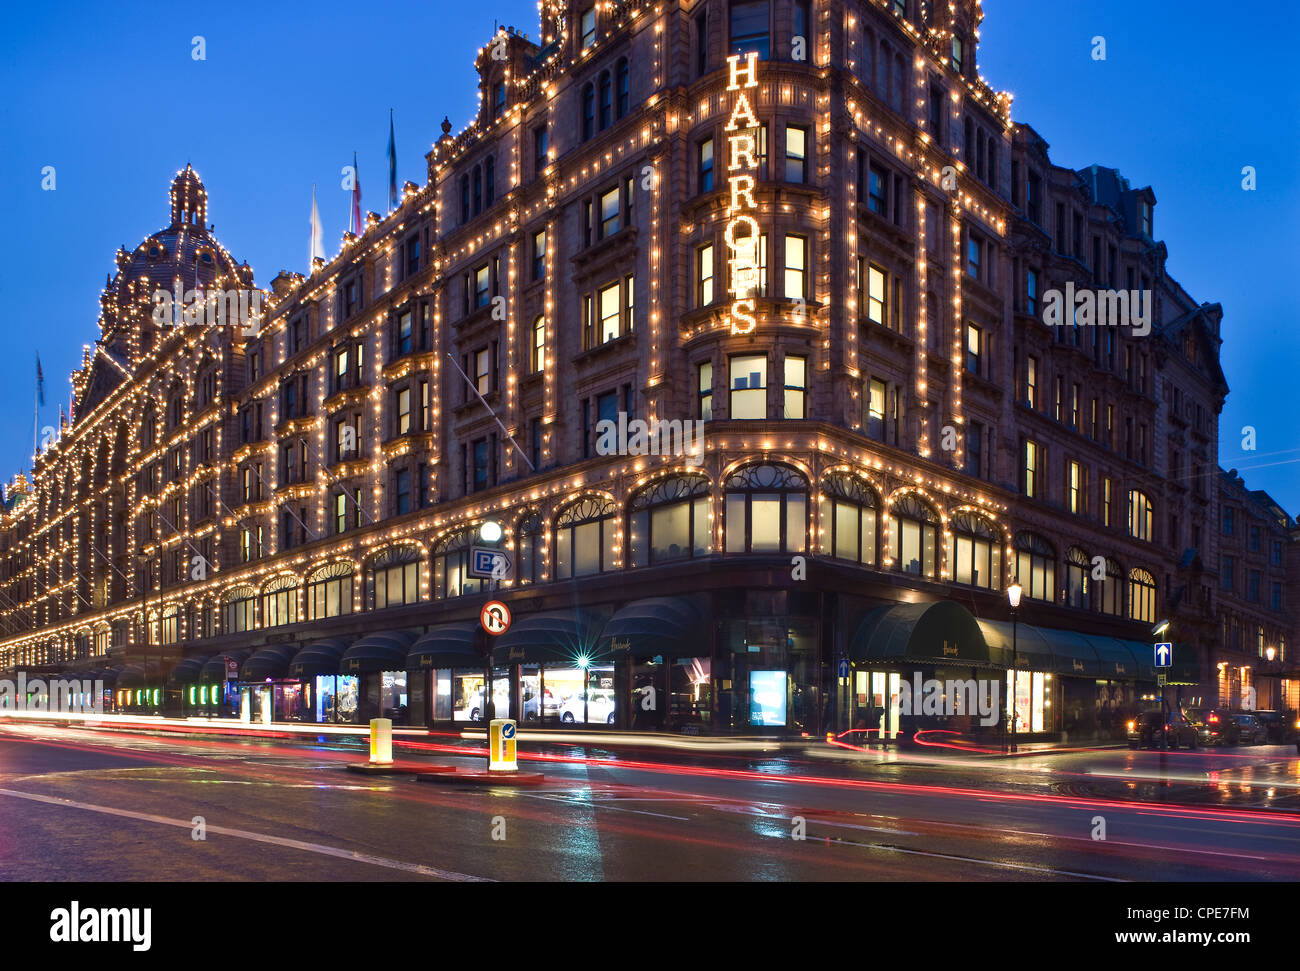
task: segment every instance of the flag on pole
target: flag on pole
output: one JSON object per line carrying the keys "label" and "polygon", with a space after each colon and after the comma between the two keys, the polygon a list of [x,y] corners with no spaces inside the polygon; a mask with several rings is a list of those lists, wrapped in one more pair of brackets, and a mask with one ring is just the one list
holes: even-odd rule
{"label": "flag on pole", "polygon": [[37,353],[36,360],[36,371],[37,393],[38,404],[42,406],[45,404],[43,371],[42,370],[39,358],[39,353]]}
{"label": "flag on pole", "polygon": [[323,244],[323,229],[318,210],[315,187],[313,183],[310,223],[309,261],[308,266],[310,272],[316,258],[325,259],[325,254]]}
{"label": "flag on pole", "polygon": [[363,230],[361,216],[361,189],[356,154],[354,151],[353,179],[354,183],[352,193],[351,208],[349,224],[349,231],[355,235],[360,236]]}
{"label": "flag on pole", "polygon": [[397,169],[395,142],[395,133],[392,110],[390,107],[390,134],[387,151],[389,170],[389,211],[395,210],[398,206]]}

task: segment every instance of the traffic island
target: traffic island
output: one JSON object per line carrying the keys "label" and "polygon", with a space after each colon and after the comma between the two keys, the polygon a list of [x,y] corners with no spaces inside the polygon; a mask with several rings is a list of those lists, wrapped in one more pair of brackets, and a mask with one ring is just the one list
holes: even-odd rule
{"label": "traffic island", "polygon": [[458,770],[437,774],[423,774],[418,777],[418,781],[435,783],[458,784],[477,786],[496,786],[517,787],[538,785],[544,781],[544,774],[513,771],[498,771]]}
{"label": "traffic island", "polygon": [[431,766],[422,764],[402,763],[380,763],[362,762],[346,764],[345,768],[349,771],[365,775],[385,776],[402,775],[422,776],[449,773],[453,773],[457,770],[452,766]]}

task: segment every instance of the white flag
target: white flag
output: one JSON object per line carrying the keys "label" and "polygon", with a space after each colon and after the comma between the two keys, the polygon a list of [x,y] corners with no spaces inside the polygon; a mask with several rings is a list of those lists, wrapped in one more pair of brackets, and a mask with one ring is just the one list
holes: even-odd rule
{"label": "white flag", "polygon": [[323,230],[317,206],[315,191],[315,185],[313,185],[310,230],[310,247],[308,271],[310,275],[312,267],[312,261],[317,258],[325,259],[325,254],[323,244]]}

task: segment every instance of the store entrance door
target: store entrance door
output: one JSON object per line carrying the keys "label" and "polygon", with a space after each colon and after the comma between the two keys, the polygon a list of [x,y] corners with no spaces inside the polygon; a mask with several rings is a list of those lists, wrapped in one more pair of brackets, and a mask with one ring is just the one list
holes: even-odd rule
{"label": "store entrance door", "polygon": [[853,724],[855,729],[855,744],[896,740],[899,732],[899,693],[900,675],[895,672],[867,671],[855,671]]}

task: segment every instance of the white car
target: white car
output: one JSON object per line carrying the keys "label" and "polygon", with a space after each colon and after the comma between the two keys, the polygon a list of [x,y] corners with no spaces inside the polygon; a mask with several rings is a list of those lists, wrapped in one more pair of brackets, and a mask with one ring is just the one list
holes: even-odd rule
{"label": "white car", "polygon": [[608,689],[587,689],[587,706],[584,714],[584,691],[579,691],[561,705],[561,720],[565,723],[581,722],[585,718],[588,722],[597,723],[604,722],[611,725],[615,723],[615,702],[612,691]]}

